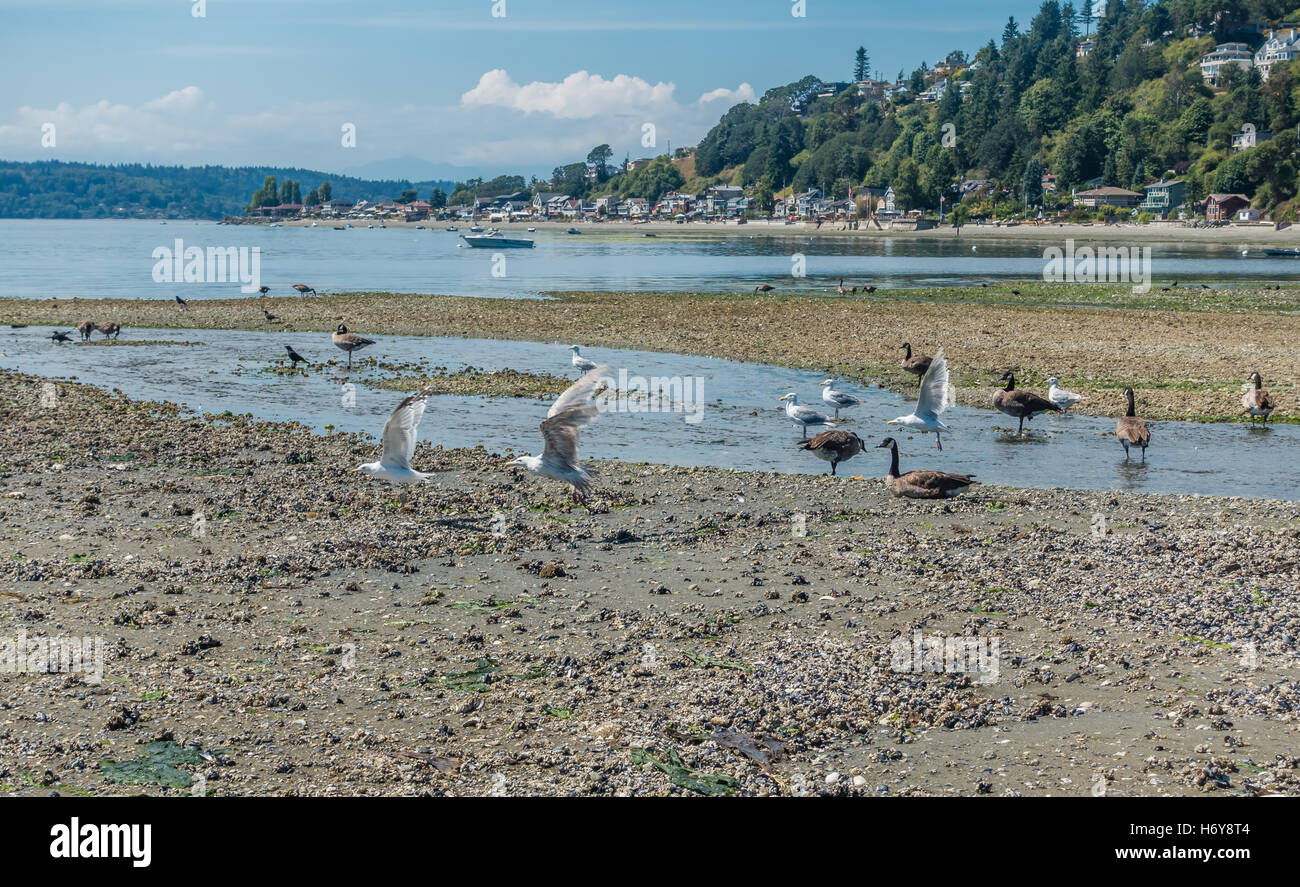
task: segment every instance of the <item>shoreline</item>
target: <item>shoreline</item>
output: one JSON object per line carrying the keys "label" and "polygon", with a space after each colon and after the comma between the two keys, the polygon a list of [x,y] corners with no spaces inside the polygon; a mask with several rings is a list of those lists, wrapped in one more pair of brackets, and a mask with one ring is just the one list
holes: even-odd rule
{"label": "shoreline", "polygon": [[[401,492],[347,471],[376,452],[372,441],[233,417],[192,420],[169,405],[131,400],[74,382],[56,382],[58,409],[43,408],[41,378],[0,371],[8,395],[0,404],[0,509],[25,532],[2,537],[0,615],[17,633],[104,637],[103,684],[76,674],[29,674],[9,684],[10,729],[0,733],[0,770],[49,775],[43,783],[0,777],[0,794],[186,795],[192,788],[111,783],[98,763],[133,759],[147,740],[193,745],[215,754],[180,767],[212,795],[830,795],[846,796],[1027,795],[1298,795],[1296,654],[1278,633],[1300,616],[1300,567],[1286,559],[1300,537],[1300,504],[1146,494],[981,488],[944,504],[892,499],[879,481],[604,462],[591,509],[575,507],[556,486],[511,474],[494,452],[417,447],[415,466],[434,473],[433,484]],[[896,647],[918,636],[982,644],[995,668],[972,673],[919,671]],[[852,469],[874,477],[885,465],[864,454]],[[687,772],[642,764],[678,756]]]}

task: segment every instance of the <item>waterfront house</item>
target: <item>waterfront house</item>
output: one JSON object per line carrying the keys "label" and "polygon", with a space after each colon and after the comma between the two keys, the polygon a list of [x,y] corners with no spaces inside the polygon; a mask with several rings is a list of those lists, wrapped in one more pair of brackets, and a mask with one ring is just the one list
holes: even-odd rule
{"label": "waterfront house", "polygon": [[1139,207],[1140,211],[1154,214],[1167,219],[1173,211],[1183,206],[1186,201],[1186,184],[1181,180],[1169,180],[1159,182],[1145,187],[1146,195]]}
{"label": "waterfront house", "polygon": [[1138,206],[1143,200],[1144,194],[1117,187],[1107,186],[1075,192],[1073,196],[1074,205],[1092,209],[1099,209],[1104,206],[1111,206],[1119,208],[1129,208]]}
{"label": "waterfront house", "polygon": [[1205,203],[1205,218],[1209,221],[1228,221],[1232,219],[1243,209],[1248,209],[1250,205],[1250,199],[1242,194],[1219,194],[1210,194]]}

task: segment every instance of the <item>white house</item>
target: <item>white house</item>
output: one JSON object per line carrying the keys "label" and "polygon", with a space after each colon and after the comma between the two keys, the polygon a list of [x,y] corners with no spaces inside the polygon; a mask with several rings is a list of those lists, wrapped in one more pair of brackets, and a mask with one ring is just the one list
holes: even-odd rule
{"label": "white house", "polygon": [[1242,70],[1248,70],[1254,65],[1255,57],[1247,43],[1227,43],[1216,46],[1215,50],[1202,58],[1200,65],[1204,80],[1213,85],[1218,85],[1224,71],[1234,66]]}
{"label": "white house", "polygon": [[1273,65],[1290,61],[1300,56],[1300,30],[1293,28],[1286,31],[1273,31],[1269,38],[1254,56],[1254,65],[1260,72],[1263,79],[1267,80]]}

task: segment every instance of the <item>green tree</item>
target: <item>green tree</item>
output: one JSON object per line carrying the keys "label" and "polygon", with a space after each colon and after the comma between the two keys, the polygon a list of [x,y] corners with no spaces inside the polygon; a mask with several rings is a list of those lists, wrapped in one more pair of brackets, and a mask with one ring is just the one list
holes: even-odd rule
{"label": "green tree", "polygon": [[870,60],[869,55],[865,47],[861,46],[856,50],[855,59],[853,70],[855,83],[868,79],[870,75]]}

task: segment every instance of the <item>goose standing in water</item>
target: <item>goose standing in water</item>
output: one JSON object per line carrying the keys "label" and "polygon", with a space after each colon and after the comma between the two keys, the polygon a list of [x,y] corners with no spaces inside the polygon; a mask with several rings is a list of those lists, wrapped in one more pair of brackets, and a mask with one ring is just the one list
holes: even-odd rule
{"label": "goose standing in water", "polygon": [[833,378],[829,378],[819,384],[823,387],[822,398],[824,402],[835,409],[835,419],[840,419],[839,411],[862,404],[860,399],[841,391],[835,390],[834,386],[837,380]]}
{"label": "goose standing in water", "polygon": [[588,372],[596,368],[597,364],[581,355],[579,346],[574,345],[570,347],[572,365],[580,371],[584,373]]}
{"label": "goose standing in water", "polygon": [[1027,391],[1015,389],[1015,375],[1009,371],[1000,378],[1007,383],[1006,388],[998,390],[994,395],[993,402],[995,408],[1007,415],[1019,419],[1018,434],[1024,435],[1024,421],[1044,412],[1063,412],[1062,408],[1048,400]]}
{"label": "goose standing in water", "polygon": [[317,295],[316,291],[311,287],[307,285],[299,283],[291,286],[302,295],[305,295],[310,292],[313,296]]}
{"label": "goose standing in water", "polygon": [[374,340],[368,339],[355,334],[349,333],[345,325],[340,324],[332,337],[333,343],[348,354],[348,364],[350,368],[352,361],[352,353],[375,344]]}
{"label": "goose standing in water", "polygon": [[413,469],[412,460],[417,442],[419,425],[432,392],[424,391],[405,397],[391,415],[383,428],[381,456],[378,462],[361,464],[354,471],[396,483],[427,482],[428,476]]}
{"label": "goose standing in water", "polygon": [[76,324],[75,330],[80,333],[83,341],[90,339],[92,334],[95,330],[96,326],[94,322],[89,320],[84,320]]}
{"label": "goose standing in water", "polygon": [[941,499],[954,498],[964,492],[971,486],[979,484],[975,477],[928,470],[916,470],[900,475],[898,448],[897,442],[891,437],[883,440],[876,448],[889,448],[891,452],[891,463],[886,479],[886,487],[895,497],[921,499]]}
{"label": "goose standing in water", "polygon": [[911,343],[904,343],[900,348],[906,353],[900,364],[903,370],[923,378],[931,366],[932,358],[921,355],[914,357]]}
{"label": "goose standing in water", "polygon": [[1276,402],[1269,392],[1263,388],[1263,381],[1259,373],[1255,371],[1248,379],[1254,386],[1244,394],[1242,402],[1246,412],[1250,417],[1251,423],[1254,424],[1256,417],[1263,417],[1264,425],[1267,425],[1272,412],[1276,409]]}
{"label": "goose standing in water", "polygon": [[774,291],[775,287],[769,284],[757,285],[754,291],[755,294],[762,293],[768,293]]}
{"label": "goose standing in water", "polygon": [[807,439],[807,428],[812,427],[835,427],[835,424],[830,417],[798,403],[797,393],[791,392],[778,400],[786,403],[785,412],[793,424],[803,428],[803,438]]}
{"label": "goose standing in water", "polygon": [[1134,390],[1130,387],[1124,391],[1127,402],[1127,411],[1125,416],[1119,419],[1116,432],[1117,437],[1125,449],[1127,462],[1129,458],[1130,445],[1140,447],[1142,451],[1142,461],[1145,462],[1145,454],[1150,442],[1150,433],[1144,420],[1136,416]]}
{"label": "goose standing in water", "polygon": [[1066,413],[1079,402],[1087,400],[1085,396],[1060,388],[1059,381],[1055,376],[1048,380],[1049,387],[1048,400],[1059,407]]}
{"label": "goose standing in water", "polygon": [[586,494],[592,483],[592,474],[578,463],[579,430],[597,417],[601,410],[591,401],[608,368],[603,366],[596,366],[563,392],[551,407],[540,426],[544,442],[541,456],[524,455],[511,460],[506,466],[521,466],[532,474],[565,482],[570,486],[571,499],[578,503],[586,502]]}
{"label": "goose standing in water", "polygon": [[102,333],[106,338],[111,337],[115,339],[120,335],[120,324],[110,321],[108,322],[100,322],[94,324],[94,329]]}
{"label": "goose standing in water", "polygon": [[802,440],[797,445],[800,449],[805,450],[830,463],[831,467],[830,475],[835,476],[838,464],[850,460],[865,449],[864,443],[855,433],[843,431],[826,431],[809,440]]}
{"label": "goose standing in water", "polygon": [[942,451],[941,434],[952,430],[938,418],[948,408],[949,371],[941,348],[932,360],[927,358],[929,367],[921,381],[918,399],[912,414],[888,421],[888,425],[900,425],[921,433],[935,433],[938,451]]}

